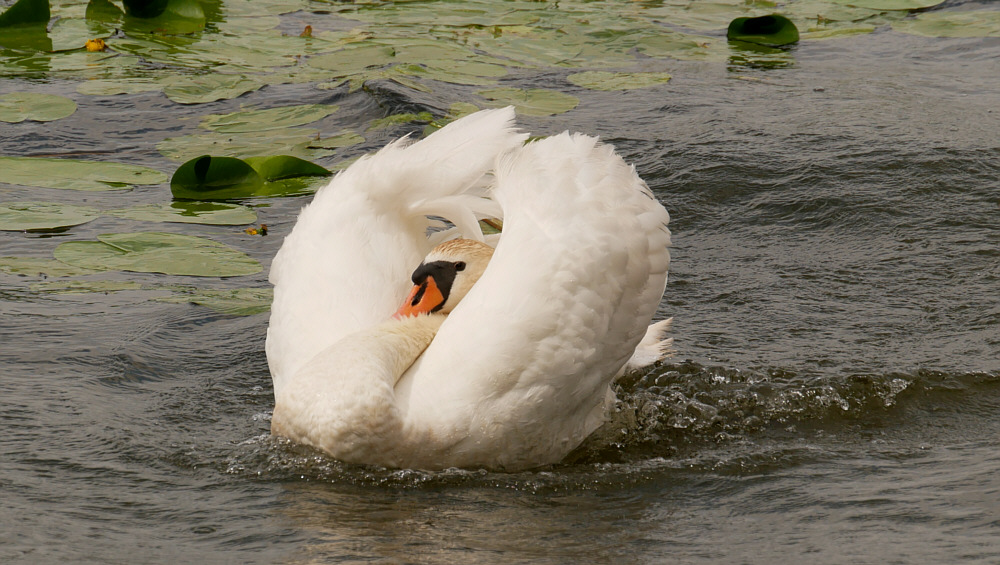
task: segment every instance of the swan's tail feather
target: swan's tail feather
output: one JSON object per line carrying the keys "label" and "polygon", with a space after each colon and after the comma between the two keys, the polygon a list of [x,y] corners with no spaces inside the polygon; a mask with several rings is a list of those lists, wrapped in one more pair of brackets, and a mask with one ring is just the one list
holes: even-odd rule
{"label": "swan's tail feather", "polygon": [[666,333],[670,330],[673,318],[669,318],[652,324],[648,327],[645,335],[636,348],[632,356],[628,361],[620,374],[623,374],[650,366],[654,363],[672,355],[674,351],[672,348],[673,338],[665,338]]}

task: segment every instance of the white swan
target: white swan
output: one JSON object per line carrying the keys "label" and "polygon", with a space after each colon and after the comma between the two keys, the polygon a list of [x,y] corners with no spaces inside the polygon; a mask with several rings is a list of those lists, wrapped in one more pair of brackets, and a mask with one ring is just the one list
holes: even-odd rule
{"label": "white swan", "polygon": [[[472,113],[418,142],[397,141],[341,172],[302,212],[272,264],[270,279],[275,287],[266,349],[276,395],[271,432],[320,449],[348,462],[412,468],[484,467],[511,471],[559,462],[601,424],[614,395],[609,385],[624,369],[648,364],[662,357],[670,340],[660,341],[669,321],[648,325],[664,291],[669,261],[668,215],[636,173],[608,146],[591,137],[566,133],[525,144],[526,135],[514,129],[512,108]],[[485,217],[503,218],[503,234],[484,237],[476,220]],[[419,302],[429,300],[426,310],[446,301],[436,313],[412,315],[399,304]],[[426,216],[446,217],[455,227],[427,235],[434,222]],[[427,273],[435,288],[409,292],[411,273],[425,287]],[[436,243],[461,235],[465,239],[433,249]]]}

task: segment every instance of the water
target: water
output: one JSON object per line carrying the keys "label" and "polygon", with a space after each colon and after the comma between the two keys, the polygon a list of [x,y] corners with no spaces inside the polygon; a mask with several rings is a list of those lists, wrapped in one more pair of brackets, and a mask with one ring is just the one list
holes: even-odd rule
{"label": "water", "polygon": [[[674,80],[662,87],[619,93],[586,93],[579,109],[553,118],[521,118],[535,134],[571,128],[600,135],[620,148],[671,212],[675,245],[670,281],[658,315],[675,317],[676,357],[624,381],[613,420],[561,465],[526,473],[396,471],[347,465],[268,436],[272,396],[262,343],[268,316],[230,317],[198,306],[151,301],[156,290],[54,295],[29,289],[33,279],[0,273],[2,395],[0,561],[33,563],[219,562],[224,563],[376,562],[551,563],[588,562],[886,563],[997,562],[1000,558],[1000,483],[996,471],[1000,457],[1000,143],[1000,43],[995,39],[936,40],[882,30],[872,35],[800,45],[786,68],[760,69],[733,64],[673,63]],[[414,93],[387,81],[361,92],[314,90],[308,85],[272,86],[238,100],[181,109],[155,93],[109,98],[74,95],[72,83],[5,80],[0,92],[26,88],[71,95],[81,106],[76,115],[52,124],[0,124],[1,154],[110,153],[169,172],[174,167],[154,150],[158,139],[195,131],[195,115],[236,110],[240,104],[338,103],[342,110],[319,124],[326,134],[400,109],[442,111],[457,92]],[[156,225],[159,230],[208,235],[269,263],[305,199],[285,198],[258,210],[271,235],[250,237],[239,227]],[[149,226],[106,217],[58,234],[0,233],[0,254],[47,257],[58,242]],[[125,193],[71,193],[0,186],[3,201],[49,198],[107,208],[166,201],[165,185]],[[88,278],[157,283],[191,283],[186,277],[108,273]],[[203,283],[216,288],[265,285],[262,275]],[[560,88],[561,77],[525,73],[518,84]],[[406,130],[371,136],[363,152]]]}

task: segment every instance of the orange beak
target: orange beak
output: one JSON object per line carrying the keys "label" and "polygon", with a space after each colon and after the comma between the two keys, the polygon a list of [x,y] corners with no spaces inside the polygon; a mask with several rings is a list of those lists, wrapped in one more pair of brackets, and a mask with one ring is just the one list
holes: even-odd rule
{"label": "orange beak", "polygon": [[414,286],[406,300],[400,308],[393,316],[394,319],[399,319],[410,316],[415,316],[419,314],[430,313],[440,306],[445,300],[436,283],[433,277],[428,276],[423,283]]}

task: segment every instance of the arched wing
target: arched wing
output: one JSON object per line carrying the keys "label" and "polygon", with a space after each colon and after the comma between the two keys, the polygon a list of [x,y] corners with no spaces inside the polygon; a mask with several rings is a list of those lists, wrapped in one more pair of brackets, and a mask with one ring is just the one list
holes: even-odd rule
{"label": "arched wing", "polygon": [[[492,441],[579,442],[597,426],[609,383],[640,342],[664,291],[669,261],[669,216],[635,172],[607,146],[588,136],[563,134],[525,145],[498,160],[494,196],[505,213],[503,231],[494,255],[482,278],[449,316],[430,346],[397,386],[397,395],[412,424],[437,429],[460,420],[454,414],[466,413],[473,430],[452,430],[456,443]],[[559,420],[578,429],[552,429]],[[529,438],[532,429],[541,430],[547,437]],[[447,423],[436,415],[449,414]]]}
{"label": "arched wing", "polygon": [[429,222],[425,215],[428,210],[474,210],[476,201],[487,207],[496,205],[476,197],[498,155],[521,144],[526,137],[513,129],[513,108],[479,112],[457,121],[418,142],[397,141],[373,155],[364,157],[336,176],[300,214],[296,224],[271,264],[270,280],[275,287],[266,350],[276,390],[312,357],[344,336],[388,319],[406,295],[410,274],[430,248],[426,235]]}

